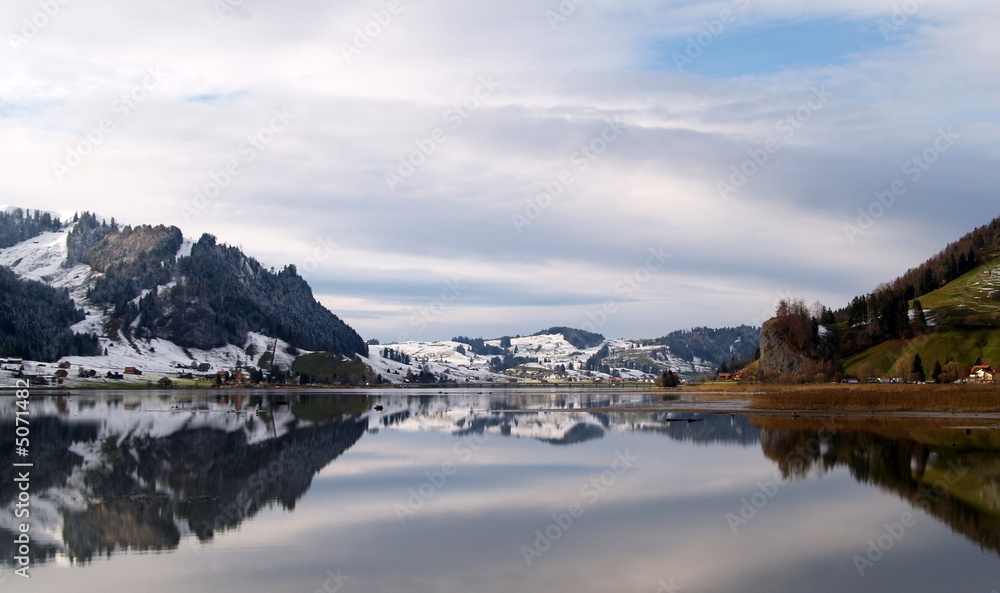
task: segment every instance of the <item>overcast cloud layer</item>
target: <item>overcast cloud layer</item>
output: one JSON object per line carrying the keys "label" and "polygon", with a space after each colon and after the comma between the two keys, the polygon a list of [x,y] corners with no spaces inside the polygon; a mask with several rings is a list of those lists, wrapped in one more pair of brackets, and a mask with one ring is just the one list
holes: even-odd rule
{"label": "overcast cloud layer", "polygon": [[321,301],[366,336],[386,340],[529,333],[554,325],[585,327],[612,337],[654,337],[678,328],[761,323],[780,296],[791,295],[837,307],[921,262],[948,242],[997,215],[1000,6],[993,0],[811,0],[634,1],[590,0],[371,1],[263,0],[11,0],[0,6],[0,168],[0,203],[59,211],[91,210],[131,223],[176,224],[191,238],[208,231],[274,267],[295,263]]}

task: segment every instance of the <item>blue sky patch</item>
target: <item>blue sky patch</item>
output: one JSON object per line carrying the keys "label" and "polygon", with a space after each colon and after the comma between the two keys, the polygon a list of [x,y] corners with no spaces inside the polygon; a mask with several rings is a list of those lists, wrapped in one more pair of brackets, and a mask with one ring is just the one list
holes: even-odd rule
{"label": "blue sky patch", "polygon": [[240,92],[220,94],[213,94],[211,93],[185,97],[184,101],[207,104],[215,104],[232,102],[234,100],[248,94],[245,90]]}
{"label": "blue sky patch", "polygon": [[742,26],[738,20],[724,27],[712,26],[712,19],[708,20],[699,32],[685,37],[661,40],[654,49],[652,69],[663,71],[683,71],[715,78],[730,78],[745,75],[764,75],[783,71],[850,63],[853,55],[873,51],[891,44],[880,31],[876,20],[859,21],[830,18],[806,21],[780,21]]}

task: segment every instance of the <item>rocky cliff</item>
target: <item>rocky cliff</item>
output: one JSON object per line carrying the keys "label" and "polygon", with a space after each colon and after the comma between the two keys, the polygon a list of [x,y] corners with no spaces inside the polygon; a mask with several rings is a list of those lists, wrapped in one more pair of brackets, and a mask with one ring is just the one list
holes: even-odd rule
{"label": "rocky cliff", "polygon": [[809,320],[795,315],[774,317],[762,325],[760,337],[760,375],[765,380],[788,380],[802,376],[817,361],[810,353],[811,340],[812,334]]}

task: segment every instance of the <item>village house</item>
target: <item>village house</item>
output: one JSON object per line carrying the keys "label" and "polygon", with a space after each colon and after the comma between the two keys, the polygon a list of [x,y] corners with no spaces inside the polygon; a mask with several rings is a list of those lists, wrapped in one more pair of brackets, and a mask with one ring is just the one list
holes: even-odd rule
{"label": "village house", "polygon": [[126,374],[138,375],[142,375],[142,374],[141,370],[140,370],[135,367],[131,366],[127,366],[126,368],[125,366],[123,373]]}
{"label": "village house", "polygon": [[58,367],[61,369],[67,369],[71,368],[71,363],[68,361],[62,361],[58,363]]}
{"label": "village house", "polygon": [[55,377],[60,379],[64,379],[68,377],[69,373],[68,372],[65,368],[59,368],[55,373]]}
{"label": "village house", "polygon": [[970,381],[981,383],[993,383],[998,372],[987,365],[978,365],[973,367],[970,372]]}
{"label": "village house", "polygon": [[969,380],[978,383],[993,383],[997,375],[997,371],[988,365],[982,364],[973,367],[969,374]]}

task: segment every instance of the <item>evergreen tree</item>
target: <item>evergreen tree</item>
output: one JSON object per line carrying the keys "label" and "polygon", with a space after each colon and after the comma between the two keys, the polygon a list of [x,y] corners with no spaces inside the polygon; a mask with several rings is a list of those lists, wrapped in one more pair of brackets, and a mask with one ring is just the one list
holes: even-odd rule
{"label": "evergreen tree", "polygon": [[914,313],[913,325],[914,333],[919,335],[927,332],[927,324],[925,312],[919,299],[914,300],[912,309]]}
{"label": "evergreen tree", "polygon": [[919,382],[925,381],[925,375],[921,358],[918,352],[913,360],[911,371],[911,380]]}

